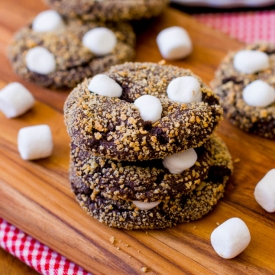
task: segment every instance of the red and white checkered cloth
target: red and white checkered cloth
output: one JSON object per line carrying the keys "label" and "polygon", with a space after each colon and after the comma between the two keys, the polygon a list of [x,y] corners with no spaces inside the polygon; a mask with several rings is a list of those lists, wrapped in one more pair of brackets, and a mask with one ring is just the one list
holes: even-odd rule
{"label": "red and white checkered cloth", "polygon": [[92,275],[89,273],[74,263],[62,256],[45,245],[41,243],[4,220],[0,217],[0,246],[8,252],[22,261],[34,269],[38,272],[44,275]]}
{"label": "red and white checkered cloth", "polygon": [[246,43],[251,43],[261,41],[275,42],[275,11],[262,11],[258,12],[245,12],[223,13],[199,14],[194,16],[198,21],[211,27],[221,31],[227,34],[231,37],[239,40]]}
{"label": "red and white checkered cloth", "polygon": [[[0,218],[0,246],[7,251],[40,273],[44,275],[89,275],[89,273],[48,247],[29,236],[4,220]],[[230,36],[246,43],[250,43],[256,41],[263,41],[275,42],[275,11],[264,11],[260,12],[234,13],[201,14],[193,16],[199,21],[203,23],[226,33]]]}

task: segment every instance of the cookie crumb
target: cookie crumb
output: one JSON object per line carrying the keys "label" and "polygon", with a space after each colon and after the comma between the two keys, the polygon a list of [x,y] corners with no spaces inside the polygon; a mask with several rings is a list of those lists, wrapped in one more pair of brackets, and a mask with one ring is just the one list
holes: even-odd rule
{"label": "cookie crumb", "polygon": [[115,249],[120,250],[120,247],[118,247]]}
{"label": "cookie crumb", "polygon": [[110,241],[113,245],[115,242],[115,237],[113,235],[110,239]]}
{"label": "cookie crumb", "polygon": [[221,224],[219,222],[215,222],[217,223],[215,224],[219,226]]}
{"label": "cookie crumb", "polygon": [[240,160],[241,159],[237,158],[233,161],[236,163],[240,162]]}
{"label": "cookie crumb", "polygon": [[165,65],[166,64],[166,60],[162,59],[164,60],[159,61],[158,64],[161,65]]}
{"label": "cookie crumb", "polygon": [[141,271],[145,273],[148,272],[148,268],[144,266],[141,268]]}
{"label": "cookie crumb", "polygon": [[197,227],[195,226],[193,226],[194,231]]}

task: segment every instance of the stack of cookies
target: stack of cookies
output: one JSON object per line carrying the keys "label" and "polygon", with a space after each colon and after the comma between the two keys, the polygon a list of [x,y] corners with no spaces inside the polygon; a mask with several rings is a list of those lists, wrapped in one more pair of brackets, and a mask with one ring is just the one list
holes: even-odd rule
{"label": "stack of cookies", "polygon": [[124,20],[149,18],[160,14],[168,4],[169,0],[130,1],[126,0],[119,1],[109,0],[100,1],[88,0],[67,1],[45,0],[55,10],[47,10],[40,13],[26,26],[17,32],[9,48],[8,55],[13,67],[14,71],[25,79],[42,86],[54,88],[70,87],[74,87],[86,78],[102,72],[110,68],[110,66],[133,60],[135,53],[135,34],[131,25]]}
{"label": "stack of cookies", "polygon": [[213,133],[222,117],[222,110],[217,97],[198,77],[188,70],[172,66],[150,63],[125,63],[112,67],[103,74],[87,79],[76,87],[69,96],[64,107],[66,127],[71,138],[70,178],[72,189],[81,207],[90,215],[109,226],[127,229],[153,229],[170,227],[182,222],[188,222],[199,218],[208,213],[223,195],[226,182],[232,172],[232,163],[230,155],[223,141]]}

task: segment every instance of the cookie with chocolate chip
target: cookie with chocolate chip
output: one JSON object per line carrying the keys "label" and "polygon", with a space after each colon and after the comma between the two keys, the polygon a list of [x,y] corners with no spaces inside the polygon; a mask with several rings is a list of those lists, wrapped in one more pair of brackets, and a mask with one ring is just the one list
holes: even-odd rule
{"label": "cookie with chocolate chip", "polygon": [[[89,21],[85,22],[79,19],[65,19],[61,17],[59,25],[53,26],[51,30],[47,25],[54,25],[48,20],[34,20],[31,24],[21,29],[15,36],[9,48],[8,55],[13,67],[14,71],[25,79],[36,83],[43,86],[56,88],[67,87],[73,87],[86,78],[107,70],[110,66],[132,60],[135,54],[135,35],[131,26],[127,23],[120,22],[116,23],[106,23]],[[52,18],[53,11],[47,11],[45,17]]]}
{"label": "cookie with chocolate chip", "polygon": [[63,0],[45,0],[46,3],[52,8],[56,10],[66,17],[80,17],[84,20],[116,21],[127,20],[137,20],[141,19],[150,18],[159,15],[165,8],[168,4],[170,0],[145,0],[147,1],[139,0],[132,1],[126,0],[100,0],[102,1],[94,0],[73,0],[69,1]]}
{"label": "cookie with chocolate chip", "polygon": [[233,170],[231,157],[225,145],[220,138],[214,137],[209,140],[213,149],[213,162],[207,174],[206,178],[192,191],[183,195],[177,195],[158,203],[152,202],[147,203],[137,201],[125,200],[120,199],[116,200],[108,198],[99,190],[95,189],[80,176],[76,174],[75,170],[72,163],[71,175],[70,176],[72,189],[75,194],[76,198],[83,210],[101,222],[106,224],[112,227],[116,227],[126,229],[154,229],[170,227],[182,222],[187,222],[198,219],[206,214],[216,205],[218,201],[223,195],[225,190],[225,186]]}
{"label": "cookie with chocolate chip", "polygon": [[[189,70],[174,66],[151,63],[140,63],[136,62],[114,66],[104,74],[121,87],[121,95],[117,97],[103,96],[88,89],[92,79],[87,79],[73,90],[65,102],[64,110],[66,127],[73,143],[80,149],[90,151],[93,155],[104,156],[104,158],[122,161],[141,161],[155,159],[162,159],[166,156],[191,148],[199,147],[207,141],[222,117],[222,110],[217,95],[196,76]],[[202,98],[196,102],[184,103],[170,99],[167,94],[168,86],[175,78],[186,77],[198,83],[197,86]],[[154,122],[143,119],[139,110],[135,104],[135,100],[145,95],[150,95],[158,99],[162,106],[161,118]],[[179,94],[184,94],[187,84]],[[193,90],[189,88],[189,93],[194,94]]]}
{"label": "cookie with chocolate chip", "polygon": [[221,63],[215,74],[215,78],[211,85],[214,91],[220,98],[221,103],[224,108],[224,112],[227,119],[233,124],[245,131],[254,134],[267,138],[274,139],[275,137],[275,74],[275,44],[258,43],[257,44],[249,45],[238,51],[230,52]]}
{"label": "cookie with chocolate chip", "polygon": [[190,168],[186,169],[179,173],[172,173],[164,165],[161,159],[145,161],[131,162],[121,162],[110,160],[100,157],[93,156],[89,151],[85,151],[71,144],[71,161],[74,168],[75,172],[91,189],[100,191],[104,197],[116,200],[120,199],[127,200],[135,200],[151,202],[162,200],[166,200],[180,194],[186,194],[196,188],[207,175],[209,170],[213,163],[214,143],[209,139],[204,145],[195,149],[197,155],[197,159],[194,164]]}

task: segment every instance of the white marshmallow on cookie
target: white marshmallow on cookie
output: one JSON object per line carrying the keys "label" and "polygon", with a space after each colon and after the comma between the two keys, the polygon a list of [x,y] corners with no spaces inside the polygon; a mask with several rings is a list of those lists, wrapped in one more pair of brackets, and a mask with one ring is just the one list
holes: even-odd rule
{"label": "white marshmallow on cookie", "polygon": [[20,129],[18,135],[18,148],[21,158],[25,160],[32,160],[44,158],[48,157],[52,154],[53,146],[53,142],[52,137],[51,130],[49,126],[44,124],[42,125],[33,126],[25,127]]}
{"label": "white marshmallow on cookie", "polygon": [[186,30],[180,27],[176,26],[172,27],[170,27],[163,30],[158,34],[156,41],[162,57],[168,60],[174,60],[183,58],[190,54],[192,51],[192,43],[190,38]]}
{"label": "white marshmallow on cookie", "polygon": [[256,200],[262,208],[263,208],[268,212],[273,213],[271,212],[275,212],[275,169],[272,169],[266,174],[256,186],[255,188],[254,195]]}
{"label": "white marshmallow on cookie", "polygon": [[185,170],[191,167],[196,163],[197,159],[197,155],[196,151],[192,148],[191,148],[184,151],[164,157],[163,162],[164,167],[168,169],[170,173],[175,174],[180,174]]}
{"label": "white marshmallow on cookie", "polygon": [[25,59],[27,68],[31,71],[39,74],[46,75],[50,74],[56,70],[56,61],[54,55],[44,47],[37,46],[29,50],[26,55]]}
{"label": "white marshmallow on cookie", "polygon": [[240,72],[247,74],[252,74],[265,69],[269,68],[269,58],[267,54],[261,51],[251,50],[241,50],[235,54],[233,62],[235,69],[239,71]]}
{"label": "white marshmallow on cookie", "polygon": [[54,10],[47,10],[38,14],[34,19],[32,23],[32,27],[33,31],[38,32],[61,32],[65,30],[66,26],[62,18],[59,13]]}
{"label": "white marshmallow on cookie", "polygon": [[122,94],[122,87],[114,80],[108,76],[103,74],[98,74],[93,77],[88,86],[88,90],[102,96],[113,97],[120,97]]}
{"label": "white marshmallow on cookie", "polygon": [[0,92],[0,109],[4,114],[7,118],[13,118],[19,116],[23,114],[31,108],[32,108],[35,102],[35,100],[31,93],[21,84],[17,82],[13,82],[4,87]]}
{"label": "white marshmallow on cookie", "polygon": [[86,33],[83,37],[82,42],[84,46],[97,56],[103,56],[108,54],[111,53],[116,46],[117,44],[117,39],[115,33],[111,30],[107,28],[103,27],[98,27],[93,29],[92,29]]}
{"label": "white marshmallow on cookie", "polygon": [[261,80],[255,80],[246,86],[243,91],[243,98],[246,103],[251,106],[258,107],[265,107],[275,102],[275,89],[267,83]]}
{"label": "white marshmallow on cookie", "polygon": [[132,201],[135,206],[141,210],[149,210],[155,207],[160,203],[159,201],[155,202],[148,202],[136,201]]}
{"label": "white marshmallow on cookie", "polygon": [[135,100],[134,104],[139,110],[141,116],[144,121],[150,121],[153,123],[157,121],[161,118],[162,110],[162,105],[159,99],[158,98],[151,95],[143,95]]}
{"label": "white marshmallow on cookie", "polygon": [[217,254],[223,258],[228,259],[234,258],[239,254],[247,247],[250,242],[251,238],[249,230],[247,226],[241,219],[237,218],[231,218],[226,221],[220,225],[212,232],[211,237],[211,243],[213,247]]}
{"label": "white marshmallow on cookie", "polygon": [[195,78],[191,76],[182,76],[184,77],[179,77],[172,80],[169,84],[167,88],[167,90],[168,98],[174,101],[185,103],[200,102],[202,99],[202,94],[199,81]]}

